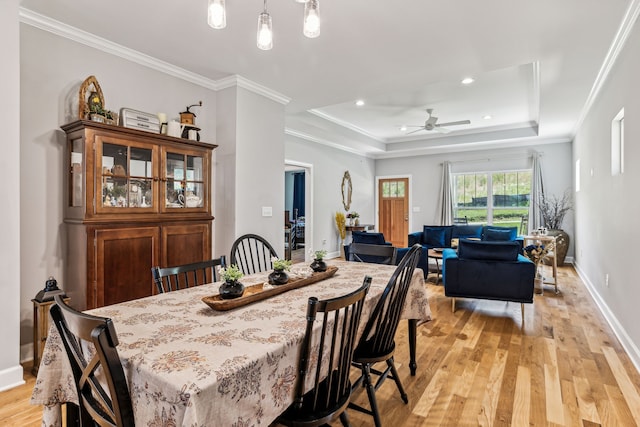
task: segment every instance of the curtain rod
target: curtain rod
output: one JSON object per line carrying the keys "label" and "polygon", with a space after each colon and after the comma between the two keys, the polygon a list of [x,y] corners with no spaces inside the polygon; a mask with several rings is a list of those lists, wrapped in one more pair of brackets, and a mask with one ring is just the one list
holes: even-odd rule
{"label": "curtain rod", "polygon": [[[450,164],[470,163],[479,162],[488,162],[494,160],[499,160],[518,159],[527,158],[532,156],[537,155],[541,157],[544,155],[544,152],[531,152],[521,155],[513,155],[497,156],[486,158],[480,158],[464,160],[454,161],[450,162]],[[440,165],[444,165],[441,162]]]}

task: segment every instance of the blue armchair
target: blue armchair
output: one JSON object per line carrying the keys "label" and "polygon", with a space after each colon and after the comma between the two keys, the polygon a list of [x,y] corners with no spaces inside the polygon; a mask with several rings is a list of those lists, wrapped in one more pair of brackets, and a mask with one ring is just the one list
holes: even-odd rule
{"label": "blue armchair", "polygon": [[485,299],[520,302],[524,322],[524,303],[533,303],[533,298],[535,271],[535,264],[521,254],[521,244],[515,241],[482,241],[460,240],[457,253],[452,249],[444,249],[443,254],[443,263],[442,272],[445,295],[452,298],[452,310],[455,310],[455,297]]}
{"label": "blue armchair", "polygon": [[[352,234],[352,242],[357,243],[392,246],[392,243],[385,241],[383,233],[373,232],[367,232],[354,231]],[[369,256],[369,257],[363,255],[362,260],[365,262],[369,262],[376,263],[379,261],[379,257]],[[344,245],[345,256],[345,260],[350,260],[350,245]]]}

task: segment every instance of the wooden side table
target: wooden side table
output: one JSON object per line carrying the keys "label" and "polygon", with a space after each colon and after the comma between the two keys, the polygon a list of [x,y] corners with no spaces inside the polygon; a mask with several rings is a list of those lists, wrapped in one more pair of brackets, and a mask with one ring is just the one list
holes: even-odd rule
{"label": "wooden side table", "polygon": [[555,245],[556,241],[556,237],[549,235],[528,235],[523,237],[524,241],[524,248],[530,244],[540,244],[545,245],[550,243],[554,243],[554,248],[552,253],[548,255],[544,258],[550,258],[552,262],[551,264],[552,268],[552,278],[543,277],[543,284],[549,284],[554,285],[556,295],[560,292],[558,288],[557,271],[557,264],[556,249]]}
{"label": "wooden side table", "polygon": [[432,249],[428,249],[428,258],[433,259],[435,260],[436,264],[436,284],[437,284],[442,281],[441,280],[441,275],[440,260],[442,260],[442,251],[441,249],[437,250],[434,248],[430,248]]}

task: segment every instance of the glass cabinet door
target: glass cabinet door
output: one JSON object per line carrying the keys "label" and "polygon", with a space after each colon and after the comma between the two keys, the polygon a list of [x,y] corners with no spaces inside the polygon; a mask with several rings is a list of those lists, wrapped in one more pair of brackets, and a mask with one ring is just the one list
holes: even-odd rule
{"label": "glass cabinet door", "polygon": [[101,182],[101,200],[96,202],[98,211],[107,211],[126,208],[135,209],[153,209],[154,201],[154,187],[153,158],[154,148],[149,146],[135,146],[115,141],[99,144],[98,154]]}
{"label": "glass cabinet door", "polygon": [[165,211],[173,209],[194,208],[203,208],[205,203],[204,190],[204,157],[198,154],[190,153],[165,152]]}

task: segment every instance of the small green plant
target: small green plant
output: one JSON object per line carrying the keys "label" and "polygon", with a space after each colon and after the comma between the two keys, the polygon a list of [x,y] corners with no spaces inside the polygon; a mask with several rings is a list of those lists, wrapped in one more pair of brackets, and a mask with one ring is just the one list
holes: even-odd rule
{"label": "small green plant", "polygon": [[270,260],[272,261],[273,269],[276,270],[290,270],[292,263],[290,260],[285,260],[274,257]]}
{"label": "small green plant", "polygon": [[243,277],[243,273],[242,272],[237,265],[233,264],[225,268],[221,268],[219,271],[223,279],[227,282],[231,282],[236,281]]}
{"label": "small green plant", "polygon": [[359,213],[355,211],[353,211],[347,214],[347,218],[349,218],[354,219],[359,218]]}
{"label": "small green plant", "polygon": [[323,260],[323,258],[327,255],[327,251],[323,249],[314,251],[315,250],[310,249],[309,252],[310,256],[317,260]]}

